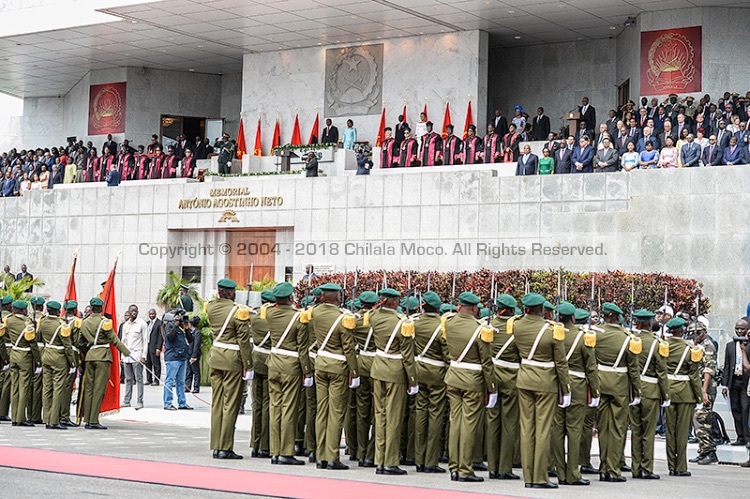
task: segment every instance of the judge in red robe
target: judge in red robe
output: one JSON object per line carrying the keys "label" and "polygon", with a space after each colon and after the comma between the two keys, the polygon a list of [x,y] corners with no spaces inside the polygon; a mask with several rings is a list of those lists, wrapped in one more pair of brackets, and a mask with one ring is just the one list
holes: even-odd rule
{"label": "judge in red robe", "polygon": [[149,167],[151,158],[145,154],[143,146],[139,146],[138,151],[136,155],[134,160],[135,164],[135,169],[133,179],[136,180],[144,180],[149,178]]}
{"label": "judge in red robe", "polygon": [[398,144],[392,135],[392,131],[391,127],[385,127],[385,138],[381,145],[381,159],[380,168],[390,168],[394,166],[398,166],[399,155],[400,153],[398,146]]}
{"label": "judge in red robe", "polygon": [[419,145],[416,139],[411,136],[411,130],[407,128],[404,131],[404,139],[401,144],[400,151],[400,157],[399,166],[404,167],[419,166],[420,162],[418,154],[419,150]]}
{"label": "judge in red robe", "polygon": [[99,160],[96,149],[92,147],[89,152],[86,162],[85,173],[85,182],[94,182],[100,176],[99,169]]}
{"label": "judge in red robe", "polygon": [[155,148],[155,154],[151,162],[151,170],[150,179],[162,179],[162,174],[167,157],[163,152],[160,145]]}
{"label": "judge in red robe", "polygon": [[509,131],[503,138],[503,162],[517,162],[519,155],[519,145],[521,141],[521,135],[516,132],[516,126],[512,123],[509,127]]}
{"label": "judge in red robe", "polygon": [[421,138],[421,142],[420,153],[422,166],[434,166],[440,163],[439,159],[442,154],[442,140],[441,136],[433,131],[433,123],[429,120],[426,124],[427,132]]}
{"label": "judge in red robe", "polygon": [[118,155],[117,164],[117,168],[121,176],[122,180],[133,180],[135,160],[134,159],[134,155],[131,153],[129,148],[123,148],[123,151]]}
{"label": "judge in red robe", "polygon": [[157,150],[158,148],[161,152],[162,147],[160,143],[158,141],[158,136],[154,134],[151,138],[151,143],[148,145],[147,150],[147,154],[152,155],[153,155],[157,154]]}
{"label": "judge in red robe", "polygon": [[182,166],[182,178],[192,178],[195,170],[196,162],[192,149],[188,147],[184,150],[185,155],[181,162]]}
{"label": "judge in red robe", "polygon": [[175,178],[178,164],[180,159],[174,152],[173,146],[168,146],[168,154],[165,160],[162,165],[162,169],[161,178]]}
{"label": "judge in red robe", "polygon": [[491,123],[487,128],[488,132],[484,139],[483,145],[484,155],[484,163],[496,163],[501,161],[501,137],[495,131],[494,127]]}
{"label": "judge in red robe", "polygon": [[111,153],[108,147],[105,147],[103,156],[98,159],[100,160],[99,177],[94,181],[104,181],[108,173],[113,170],[117,168],[117,158],[113,155]]}
{"label": "judge in red robe", "polygon": [[442,142],[442,161],[444,165],[451,165],[460,164],[461,160],[461,152],[463,144],[462,140],[453,134],[454,129],[454,125],[447,125],[446,127],[448,134]]}
{"label": "judge in red robe", "polygon": [[482,163],[483,144],[483,140],[476,135],[476,125],[470,125],[467,130],[467,136],[463,143],[463,152],[461,156],[463,164],[477,164]]}

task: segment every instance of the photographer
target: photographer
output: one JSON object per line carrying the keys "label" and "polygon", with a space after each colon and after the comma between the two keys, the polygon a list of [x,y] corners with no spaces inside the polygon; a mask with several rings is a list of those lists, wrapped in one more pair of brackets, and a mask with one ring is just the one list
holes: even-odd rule
{"label": "photographer", "polygon": [[188,340],[191,344],[189,358],[186,370],[185,386],[187,391],[194,393],[199,393],[201,380],[200,365],[202,336],[201,331],[198,327],[200,322],[200,317],[192,317],[189,323]]}
{"label": "photographer", "polygon": [[371,152],[369,148],[364,147],[357,153],[357,166],[358,164],[356,175],[370,175],[370,170],[374,167],[371,157]]}
{"label": "photographer", "polygon": [[[166,366],[166,378],[164,384],[163,401],[165,410],[190,410],[193,408],[187,405],[185,397],[185,376],[186,364],[190,348],[186,337],[185,330],[189,322],[183,310],[178,309],[165,314],[163,318],[165,335],[164,342],[164,358]],[[173,395],[173,388],[176,392],[178,403],[177,409],[172,405]]]}

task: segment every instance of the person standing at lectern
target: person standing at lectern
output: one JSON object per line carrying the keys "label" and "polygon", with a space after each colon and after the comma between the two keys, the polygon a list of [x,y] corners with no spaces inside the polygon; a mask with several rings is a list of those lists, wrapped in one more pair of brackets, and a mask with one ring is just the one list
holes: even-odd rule
{"label": "person standing at lectern", "polygon": [[226,132],[222,134],[223,140],[223,144],[220,149],[218,160],[219,174],[230,174],[231,162],[235,155],[236,147],[233,141],[230,140],[230,135]]}
{"label": "person standing at lectern", "polygon": [[586,95],[582,99],[582,104],[578,109],[581,115],[581,119],[587,123],[593,126],[596,124],[596,111],[594,107],[589,104],[589,99]]}

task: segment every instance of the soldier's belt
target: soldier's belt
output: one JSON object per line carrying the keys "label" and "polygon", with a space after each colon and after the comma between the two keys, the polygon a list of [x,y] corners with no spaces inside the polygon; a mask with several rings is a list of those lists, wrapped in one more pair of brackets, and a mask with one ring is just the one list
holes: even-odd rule
{"label": "soldier's belt", "polygon": [[57,350],[64,350],[64,346],[53,345],[49,344],[51,345],[46,345],[46,348],[49,348]]}
{"label": "soldier's belt", "polygon": [[667,379],[674,381],[690,381],[690,377],[687,375],[679,375],[669,374]]}
{"label": "soldier's belt", "polygon": [[601,371],[606,372],[623,373],[627,373],[627,367],[617,367],[598,364],[598,369]]}
{"label": "soldier's belt", "polygon": [[5,347],[7,348],[11,348],[13,347],[13,343],[5,343]]}
{"label": "soldier's belt", "polygon": [[239,351],[240,351],[240,349],[239,345],[235,344],[230,344],[218,341],[214,341],[213,344],[214,347],[218,347],[230,350]]}
{"label": "soldier's belt", "polygon": [[316,359],[318,353],[311,351],[309,353],[309,357],[312,359]]}
{"label": "soldier's belt", "polygon": [[347,360],[345,356],[341,354],[337,354],[329,352],[325,350],[321,351],[319,349],[318,353],[318,357],[319,356],[330,358],[341,361],[346,362]]}
{"label": "soldier's belt", "polygon": [[651,384],[658,384],[658,379],[655,377],[647,376],[643,375],[640,377],[643,382]]}
{"label": "soldier's belt", "polygon": [[100,348],[105,348],[109,347],[109,344],[99,344],[95,345],[93,345],[89,348],[91,349]]}
{"label": "soldier's belt", "polygon": [[12,344],[12,349],[18,351],[30,352],[32,348],[28,347],[21,347],[13,345]]}
{"label": "soldier's belt", "polygon": [[378,349],[377,351],[376,349],[376,355],[385,358],[396,360],[402,360],[403,358],[402,354],[401,353],[395,354],[387,353],[383,351]]}
{"label": "soldier's belt", "polygon": [[[274,347],[270,348],[270,353],[280,355],[292,357],[299,358],[299,354],[297,351],[293,351]],[[256,349],[257,351],[257,346]]]}
{"label": "soldier's belt", "polygon": [[470,363],[464,362],[450,361],[450,366],[461,369],[471,370],[478,371],[482,371],[482,365],[480,364]]}
{"label": "soldier's belt", "polygon": [[569,369],[569,374],[572,376],[582,379],[586,379],[586,376],[584,372],[572,370]]}
{"label": "soldier's belt", "polygon": [[492,360],[494,365],[511,369],[515,369],[516,370],[520,368],[520,363],[513,362],[507,361],[501,359],[497,359],[493,358]]}
{"label": "soldier's belt", "polygon": [[551,361],[547,362],[536,361],[532,359],[521,358],[521,364],[526,365],[543,368],[555,368],[555,363]]}
{"label": "soldier's belt", "polygon": [[367,351],[361,350],[357,353],[361,356],[370,357],[375,357],[376,353],[375,351]]}
{"label": "soldier's belt", "polygon": [[38,349],[39,348],[43,348],[45,347],[45,343],[43,342],[37,342]]}
{"label": "soldier's belt", "polygon": [[253,350],[263,354],[265,354],[267,355],[271,353],[273,349],[270,350],[259,346],[255,346]]}
{"label": "soldier's belt", "polygon": [[445,367],[445,362],[443,361],[433,359],[426,357],[420,356],[416,356],[416,360],[422,363],[438,367]]}

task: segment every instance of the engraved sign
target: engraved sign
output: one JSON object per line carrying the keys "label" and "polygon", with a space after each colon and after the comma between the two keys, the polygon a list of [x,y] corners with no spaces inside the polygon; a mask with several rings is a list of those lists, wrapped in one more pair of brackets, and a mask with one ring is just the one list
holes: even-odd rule
{"label": "engraved sign", "polygon": [[326,50],[325,97],[325,117],[345,117],[378,114],[381,108],[382,92],[383,44],[358,46],[332,49]]}

